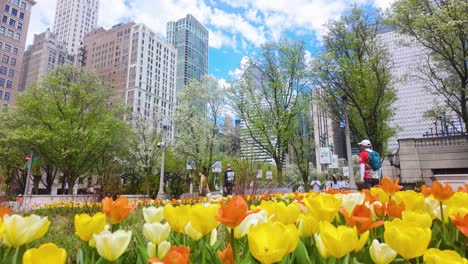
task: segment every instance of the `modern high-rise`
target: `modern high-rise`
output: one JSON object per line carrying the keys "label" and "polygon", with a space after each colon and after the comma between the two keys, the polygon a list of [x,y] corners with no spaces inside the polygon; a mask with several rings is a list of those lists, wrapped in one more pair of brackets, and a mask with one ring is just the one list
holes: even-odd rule
{"label": "modern high-rise", "polygon": [[36,34],[34,36],[33,44],[28,47],[24,54],[22,69],[19,87],[19,91],[25,90],[27,86],[36,81],[40,81],[41,77],[46,74],[52,69],[58,66],[66,64],[73,64],[74,60],[74,56],[69,54],[66,49],[64,44],[56,39],[56,35],[48,29],[44,33]]}
{"label": "modern high-rise", "polygon": [[204,75],[208,74],[208,51],[209,33],[205,27],[195,19],[192,15],[188,14],[186,17],[174,22],[167,22],[167,41],[177,48],[177,74],[176,87],[177,93],[180,93],[181,89],[193,79],[200,80]]}
{"label": "modern high-rise", "polygon": [[[177,50],[170,44],[164,41],[145,25],[130,22],[123,24],[119,24],[108,30],[101,28],[95,29],[86,34],[84,39],[81,56],[85,67],[96,71],[111,88],[113,95],[121,97],[133,114],[138,114],[143,118],[151,118],[155,120],[172,119],[176,101],[176,62]],[[170,126],[167,130],[173,139],[174,133],[174,127]]]}
{"label": "modern high-rise", "polygon": [[397,139],[422,138],[424,134],[434,129],[434,120],[424,117],[425,113],[436,105],[442,104],[442,98],[432,94],[428,88],[428,84],[424,79],[425,77],[421,71],[421,67],[426,67],[427,55],[428,50],[407,36],[391,30],[384,30],[379,35],[382,42],[388,50],[392,65],[391,73],[395,82],[395,87],[397,94],[397,101],[392,105],[396,111],[393,119],[390,124],[395,127],[398,126],[399,129],[396,136],[390,139],[388,147],[390,152],[395,152],[399,149]]}
{"label": "modern high-rise", "polygon": [[64,42],[69,53],[73,54],[73,55],[78,53],[85,34],[92,29],[97,27],[100,0],[57,0],[56,10],[53,31],[57,36],[57,40]]}
{"label": "modern high-rise", "polygon": [[21,71],[21,67],[25,46],[32,6],[36,4],[36,1],[30,0],[0,0],[0,19],[1,17],[0,27],[0,106],[3,107],[10,104],[15,104],[18,90]]}

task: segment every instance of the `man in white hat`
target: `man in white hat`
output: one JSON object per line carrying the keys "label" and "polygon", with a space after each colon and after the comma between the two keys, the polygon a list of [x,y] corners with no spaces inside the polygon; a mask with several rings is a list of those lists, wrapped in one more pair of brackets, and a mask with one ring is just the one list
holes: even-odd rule
{"label": "man in white hat", "polygon": [[365,183],[365,187],[368,188],[372,187],[378,184],[379,184],[379,170],[373,170],[369,163],[370,163],[370,159],[373,151],[371,142],[368,140],[363,140],[358,144],[359,146],[361,151],[359,155],[360,175],[360,181]]}

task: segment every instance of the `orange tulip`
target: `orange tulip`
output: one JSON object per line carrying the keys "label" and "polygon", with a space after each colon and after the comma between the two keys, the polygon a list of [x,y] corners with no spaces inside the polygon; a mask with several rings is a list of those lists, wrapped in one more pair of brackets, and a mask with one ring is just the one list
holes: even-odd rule
{"label": "orange tulip", "polygon": [[401,202],[398,206],[394,200],[390,200],[387,205],[387,209],[386,212],[388,217],[395,218],[401,218],[402,212],[404,209],[405,211],[405,206],[403,202]]}
{"label": "orange tulip", "polygon": [[457,214],[453,215],[452,220],[452,221],[459,230],[467,237],[468,237],[468,213],[466,213],[463,218],[460,214]]}
{"label": "orange tulip", "polygon": [[10,208],[6,208],[2,206],[0,206],[0,218],[3,219],[3,216],[6,215],[11,215],[12,213],[12,209]]}
{"label": "orange tulip", "polygon": [[372,192],[368,189],[363,189],[365,190],[360,191],[365,194],[365,201],[367,201],[371,203],[371,204],[375,202],[375,201],[379,201],[379,197],[376,193],[375,195],[371,193]]}
{"label": "orange tulip", "polygon": [[325,190],[325,193],[328,194],[336,194],[340,193],[340,191],[336,189],[330,188],[329,188]]}
{"label": "orange tulip", "polygon": [[447,200],[451,197],[452,197],[455,192],[454,192],[451,187],[447,182],[444,187],[439,181],[434,181],[432,184],[431,188],[434,198],[438,200],[439,201],[443,201]]}
{"label": "orange tulip", "polygon": [[458,188],[458,192],[464,192],[468,193],[468,183],[466,183],[462,186],[459,186]]}
{"label": "orange tulip", "polygon": [[388,195],[392,195],[396,192],[400,190],[403,186],[401,186],[397,183],[399,183],[399,179],[398,178],[395,182],[391,179],[387,177],[383,177],[381,181],[381,183],[379,187],[383,189]]}
{"label": "orange tulip", "polygon": [[424,184],[421,188],[421,193],[423,193],[425,197],[427,197],[431,195],[432,193],[432,192],[431,188],[425,185]]}
{"label": "orange tulip", "polygon": [[381,204],[376,203],[372,204],[375,215],[379,218],[383,218],[384,217],[386,212],[386,208],[385,204]]}
{"label": "orange tulip", "polygon": [[365,205],[356,205],[353,211],[351,216],[349,216],[345,208],[341,206],[340,210],[349,226],[352,227],[357,226],[359,234],[361,234],[369,230],[384,224],[384,221],[380,220],[381,221],[372,222],[372,213],[370,209]]}
{"label": "orange tulip", "polygon": [[224,225],[228,227],[234,228],[238,226],[246,216],[250,214],[258,211],[259,210],[248,211],[248,206],[246,200],[241,196],[236,196],[230,200],[229,204],[226,204],[224,200],[221,201],[221,206],[218,211],[218,216],[215,218]]}
{"label": "orange tulip", "polygon": [[223,264],[234,264],[234,257],[232,248],[230,242],[225,249],[224,251],[218,251],[217,253],[220,259]]}
{"label": "orange tulip", "polygon": [[136,208],[136,204],[129,204],[129,203],[128,199],[124,196],[120,196],[119,198],[115,200],[115,203],[112,198],[108,197],[102,200],[101,205],[102,203],[102,210],[112,224],[116,224],[121,222],[122,221]]}
{"label": "orange tulip", "polygon": [[164,258],[164,264],[187,264],[189,263],[190,249],[189,247],[183,246],[173,246],[169,251]]}

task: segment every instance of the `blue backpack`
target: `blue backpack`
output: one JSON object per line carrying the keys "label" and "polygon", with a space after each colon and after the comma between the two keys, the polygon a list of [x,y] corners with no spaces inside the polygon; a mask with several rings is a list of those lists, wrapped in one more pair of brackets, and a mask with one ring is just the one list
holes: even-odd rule
{"label": "blue backpack", "polygon": [[380,169],[381,167],[381,159],[379,153],[375,151],[368,151],[369,155],[369,165],[374,171]]}

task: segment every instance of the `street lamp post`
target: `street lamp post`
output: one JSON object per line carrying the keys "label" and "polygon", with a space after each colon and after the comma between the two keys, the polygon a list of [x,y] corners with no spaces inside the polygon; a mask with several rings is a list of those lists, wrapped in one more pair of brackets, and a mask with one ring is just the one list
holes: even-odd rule
{"label": "street lamp post", "polygon": [[350,130],[349,125],[349,117],[347,101],[347,97],[343,95],[343,104],[345,120],[345,130],[346,146],[348,162],[349,180],[349,188],[352,190],[356,190],[357,188],[354,177],[354,172],[352,155],[351,146]]}
{"label": "street lamp post", "polygon": [[159,185],[159,189],[157,197],[159,199],[165,199],[164,186],[164,168],[165,158],[167,129],[170,125],[170,121],[166,118],[162,120],[162,128],[163,138],[162,147],[161,166],[160,181]]}
{"label": "street lamp post", "polygon": [[[27,175],[26,181],[25,185],[24,196],[28,195],[30,183],[31,172],[32,168],[32,164],[34,156],[34,147],[31,147],[31,152],[30,157],[28,170]],[[31,193],[32,195],[32,192]]]}

